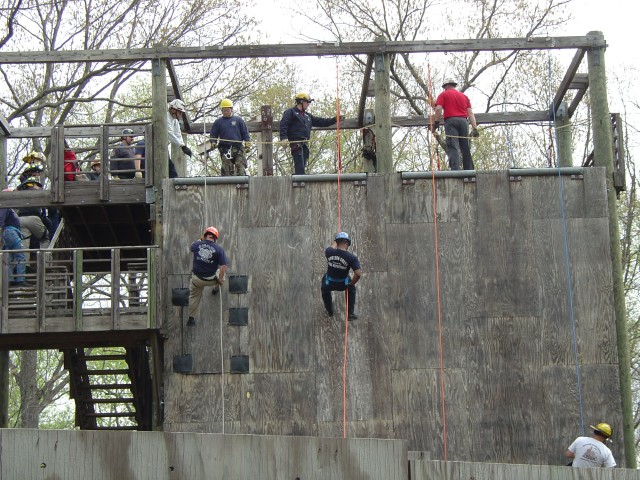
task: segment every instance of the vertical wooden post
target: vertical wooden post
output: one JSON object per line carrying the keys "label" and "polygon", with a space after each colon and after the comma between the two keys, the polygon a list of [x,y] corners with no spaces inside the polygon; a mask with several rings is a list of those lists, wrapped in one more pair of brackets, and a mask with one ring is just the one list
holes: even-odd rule
{"label": "vertical wooden post", "polygon": [[7,174],[7,142],[6,137],[0,130],[0,191],[6,188],[8,183]]}
{"label": "vertical wooden post", "polygon": [[571,167],[573,163],[572,156],[572,128],[570,119],[568,115],[568,106],[566,102],[562,102],[556,116],[556,134],[558,149],[558,165],[561,167]]}
{"label": "vertical wooden post", "polygon": [[162,182],[168,175],[168,148],[166,87],[167,89],[166,74],[166,59],[157,59],[152,61],[152,119],[153,139],[152,143],[153,153],[153,158],[146,161],[153,161],[153,202],[155,209],[155,216],[151,215],[154,222],[153,233],[153,242],[157,245],[162,246],[163,204]]}
{"label": "vertical wooden post", "polygon": [[121,253],[120,249],[112,248],[111,251],[111,318],[112,322],[111,327],[114,330],[120,330],[120,307],[119,303],[121,298],[120,291],[121,286],[120,273],[120,265]]}
{"label": "vertical wooden post", "polygon": [[[614,187],[613,174],[614,169],[613,158],[611,124],[607,93],[604,47],[589,49],[588,54],[589,84],[592,112],[592,123],[594,150],[594,165],[606,167],[606,187],[609,215],[610,253],[612,262],[614,305],[616,319],[617,343],[623,422],[623,431],[626,463],[626,467],[635,469],[637,464],[635,446],[633,408],[631,389],[631,366],[628,341],[622,265],[620,246],[616,191]],[[592,31],[587,35],[604,39],[602,32]]]}
{"label": "vertical wooden post", "polygon": [[74,305],[75,327],[75,331],[83,331],[83,249],[78,249],[73,252],[73,285],[74,287],[73,291]]}
{"label": "vertical wooden post", "polygon": [[100,182],[100,200],[105,201],[110,201],[110,183],[109,179],[111,167],[109,156],[109,125],[103,125],[100,140],[100,156],[101,166],[99,182]]}
{"label": "vertical wooden post", "polygon": [[52,126],[51,135],[50,166],[52,197],[52,202],[64,202],[64,127],[61,125]]}
{"label": "vertical wooden post", "polygon": [[260,143],[258,149],[257,148],[259,161],[258,168],[258,176],[273,176],[273,137],[272,122],[273,124],[272,108],[270,105],[261,106],[261,124]]}
{"label": "vertical wooden post", "polygon": [[9,412],[9,350],[4,350],[0,352],[0,428],[8,428]]}
{"label": "vertical wooden post", "polygon": [[[391,173],[394,171],[392,155],[392,141],[391,122],[390,99],[390,80],[389,76],[390,68],[390,55],[385,53],[380,52],[375,54],[374,61],[375,81],[375,117],[376,121],[374,129],[376,137],[376,147],[377,169],[377,173]],[[377,37],[375,42],[385,42],[385,37]]]}

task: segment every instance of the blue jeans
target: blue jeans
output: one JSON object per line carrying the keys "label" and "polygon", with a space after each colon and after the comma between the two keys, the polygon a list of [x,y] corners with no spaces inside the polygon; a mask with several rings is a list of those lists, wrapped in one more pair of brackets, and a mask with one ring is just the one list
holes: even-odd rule
{"label": "blue jeans", "polygon": [[468,120],[462,117],[450,117],[445,120],[445,130],[449,165],[451,170],[461,170],[459,150],[462,154],[463,170],[474,170],[474,165],[472,159],[470,150]]}
{"label": "blue jeans", "polygon": [[[9,282],[22,283],[25,281],[26,257],[25,253],[21,252],[9,253],[10,262],[9,271]],[[20,231],[18,229],[11,227],[5,227],[3,233],[4,250],[18,250],[22,248],[21,237]]]}
{"label": "blue jeans", "polygon": [[[337,282],[335,281],[327,281],[325,273],[322,278],[321,289],[321,293],[325,308],[328,313],[333,314],[332,291],[341,291],[348,290],[348,314],[353,314],[355,310],[356,294],[356,287],[354,286],[348,287],[344,281]],[[347,277],[347,283],[351,280]]]}
{"label": "blue jeans", "polygon": [[309,150],[308,146],[306,142],[302,143],[291,143],[291,153],[293,157],[294,165],[294,175],[304,175],[305,173],[308,157],[309,159]]}

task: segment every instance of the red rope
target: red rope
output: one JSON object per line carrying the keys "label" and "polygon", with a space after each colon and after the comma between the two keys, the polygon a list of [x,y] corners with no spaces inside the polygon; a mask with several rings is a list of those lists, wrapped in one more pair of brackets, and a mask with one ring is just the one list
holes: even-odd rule
{"label": "red rope", "polygon": [[[336,56],[336,141],[337,163],[337,209],[338,231],[342,231],[341,222],[341,175],[342,171],[341,152],[340,129],[340,103],[339,80],[339,68],[338,59]],[[347,438],[347,365],[348,343],[348,318],[349,304],[348,291],[345,291],[346,306],[345,317],[345,328],[343,354],[342,385],[343,383],[343,414],[342,418],[343,428],[343,438]]]}
{"label": "red rope", "polygon": [[336,129],[336,141],[337,163],[337,170],[338,176],[337,185],[338,209],[337,213],[338,219],[338,231],[341,231],[341,191],[340,176],[342,172],[341,152],[340,129],[340,114],[340,103],[339,80],[339,70],[338,59],[336,56]]}
{"label": "red rope", "polygon": [[[430,149],[430,162],[432,174],[431,182],[432,186],[432,197],[434,232],[434,236],[436,280],[438,332],[439,340],[439,369],[441,400],[441,412],[443,428],[443,457],[446,462],[447,459],[447,438],[446,419],[445,396],[444,366],[443,357],[443,338],[441,308],[441,294],[440,283],[439,260],[438,224],[437,217],[437,194],[435,174],[435,170],[433,167],[433,149]],[[432,84],[430,70],[430,65],[428,62],[428,87],[429,89],[428,98],[431,99]],[[440,158],[438,148],[438,143],[435,147],[438,163],[438,169],[440,169]],[[431,112],[432,102],[430,101],[430,105],[429,112]],[[434,118],[430,114],[430,119]]]}

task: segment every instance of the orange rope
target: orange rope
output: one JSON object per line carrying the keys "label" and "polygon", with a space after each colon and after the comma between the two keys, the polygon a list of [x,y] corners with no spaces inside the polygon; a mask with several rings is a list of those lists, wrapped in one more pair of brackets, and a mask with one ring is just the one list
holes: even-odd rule
{"label": "orange rope", "polygon": [[[432,195],[433,199],[432,204],[433,208],[434,230],[434,239],[435,253],[434,251],[436,275],[437,305],[438,333],[439,337],[439,370],[441,398],[441,410],[443,429],[443,458],[447,462],[447,437],[446,420],[445,397],[444,365],[443,358],[443,333],[442,328],[441,305],[440,275],[439,268],[439,248],[438,233],[437,210],[437,194],[435,174],[435,170],[433,167],[433,150],[430,148],[430,162],[432,173]],[[429,88],[431,92],[431,84],[430,65],[428,62]],[[438,161],[438,170],[440,167],[440,158],[436,144],[436,153]]]}
{"label": "orange rope", "polygon": [[338,176],[337,185],[338,209],[337,213],[338,221],[338,231],[341,231],[341,191],[340,176],[342,172],[341,153],[340,128],[340,107],[339,84],[339,72],[338,59],[336,56],[336,132],[336,140],[337,162],[337,170]]}
{"label": "orange rope", "polygon": [[[341,182],[340,184],[342,170],[340,132],[340,105],[339,82],[339,68],[338,59],[336,56],[336,140],[337,162],[337,198],[338,204],[337,208],[338,226],[338,231],[342,231],[341,224]],[[347,427],[346,423],[347,415],[347,364],[348,342],[348,315],[349,307],[348,290],[345,290],[346,307],[345,316],[345,331],[344,340],[343,363],[342,379],[343,387],[343,416],[342,420],[343,426],[343,438],[347,438]]]}

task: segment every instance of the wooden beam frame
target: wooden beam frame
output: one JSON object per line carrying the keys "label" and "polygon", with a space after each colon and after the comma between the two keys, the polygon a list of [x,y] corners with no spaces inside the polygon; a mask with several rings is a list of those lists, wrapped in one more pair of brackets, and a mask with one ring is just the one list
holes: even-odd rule
{"label": "wooden beam frame", "polygon": [[264,58],[281,57],[371,55],[378,53],[386,54],[483,51],[573,49],[606,48],[606,42],[602,37],[595,35],[579,36],[508,38],[412,41],[338,42],[320,42],[312,44],[285,44],[181,47],[165,47],[161,46],[150,48],[90,50],[34,52],[0,52],[0,64],[59,63],[98,62],[132,62],[170,58],[174,60],[185,59]]}

